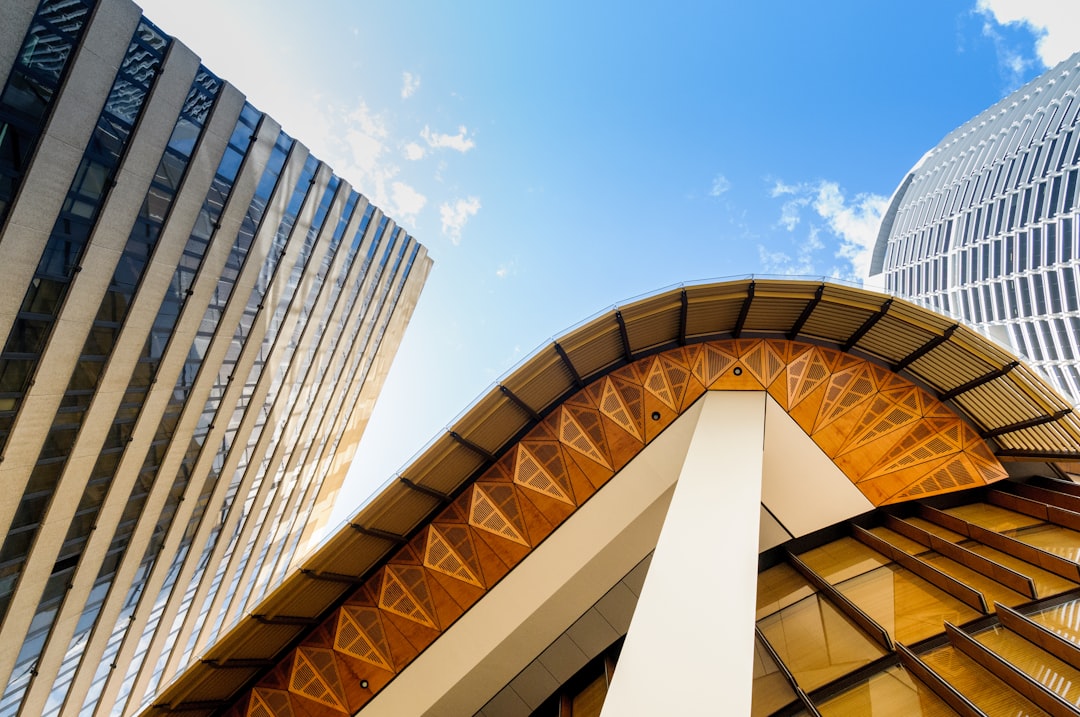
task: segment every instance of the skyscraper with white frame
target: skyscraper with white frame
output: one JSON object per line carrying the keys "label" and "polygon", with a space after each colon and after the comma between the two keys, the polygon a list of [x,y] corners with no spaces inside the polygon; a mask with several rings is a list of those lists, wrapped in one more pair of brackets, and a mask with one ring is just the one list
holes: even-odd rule
{"label": "skyscraper with white frame", "polygon": [[898,188],[885,215],[874,251],[871,275],[884,274],[885,289],[957,316],[1024,355],[1059,389],[1080,403],[1080,299],[1077,288],[1080,269],[1080,126],[1080,54],[1076,54],[951,132],[916,164]]}

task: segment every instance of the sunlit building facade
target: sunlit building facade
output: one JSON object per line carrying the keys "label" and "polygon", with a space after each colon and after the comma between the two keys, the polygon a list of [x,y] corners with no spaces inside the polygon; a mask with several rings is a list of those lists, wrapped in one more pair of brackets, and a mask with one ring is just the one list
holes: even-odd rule
{"label": "sunlit building facade", "polygon": [[887,211],[876,243],[871,275],[883,274],[886,290],[952,314],[1022,354],[1058,388],[1080,403],[1080,303],[1077,274],[1080,269],[1080,134],[1077,123],[1080,106],[1080,56],[1076,54],[951,132],[921,159],[902,182]]}
{"label": "sunlit building facade", "polygon": [[232,87],[204,67],[190,50],[155,26],[129,0],[16,0],[4,3],[0,32],[0,368],[0,523],[7,528],[0,552],[0,715],[130,715],[284,577],[330,507],[430,267],[424,248]]}
{"label": "sunlit building facade", "polygon": [[659,715],[881,715],[1070,714],[1080,695],[1080,559],[1077,485],[1069,479],[1080,456],[1080,419],[1039,374],[996,343],[940,314],[886,294],[818,282],[750,279],[673,288],[605,311],[546,344],[479,398],[248,615],[154,700],[145,717],[429,716],[528,717],[631,717]]}

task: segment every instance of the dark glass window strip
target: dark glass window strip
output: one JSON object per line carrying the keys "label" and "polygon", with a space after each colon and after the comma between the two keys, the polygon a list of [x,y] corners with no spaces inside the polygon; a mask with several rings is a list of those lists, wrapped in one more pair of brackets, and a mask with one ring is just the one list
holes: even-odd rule
{"label": "dark glass window strip", "polygon": [[[250,515],[260,492],[272,457],[277,451],[285,424],[292,412],[295,397],[307,377],[312,359],[323,338],[325,328],[340,291],[340,283],[331,281],[322,319],[309,328],[309,314],[328,275],[340,245],[346,225],[351,217],[360,196],[352,190],[319,271],[315,274],[312,286],[302,306],[302,313],[288,345],[295,350],[305,330],[311,330],[309,350],[305,353],[296,369],[288,397],[281,405],[286,407],[276,425],[262,461],[251,484],[245,503],[244,514]],[[227,597],[217,619],[218,630],[232,602],[240,581],[256,552],[255,544],[265,521],[275,493],[271,491],[254,523],[230,584]],[[241,607],[246,604],[254,581],[254,573],[251,574],[237,604]],[[280,385],[287,367],[282,363],[276,370],[272,385]],[[365,230],[371,214],[367,212],[357,232],[360,237]],[[347,273],[350,267],[347,260],[340,269]],[[352,249],[346,252],[349,259],[356,254]],[[307,420],[308,406],[300,420]],[[264,549],[260,554],[259,562],[265,555]],[[268,411],[270,407],[268,403],[263,410]]]}
{"label": "dark glass window strip", "polygon": [[[264,590],[275,588],[285,577],[286,570],[291,563],[308,520],[327,474],[327,468],[318,469],[327,458],[335,455],[343,435],[339,433],[334,437],[332,445],[326,453],[322,453],[330,433],[324,432],[319,447],[315,452],[316,459],[308,462],[306,453],[296,465],[316,474],[301,483],[308,494],[300,499],[305,507],[295,512],[283,535],[282,540],[291,536],[291,543],[278,563],[276,574]],[[363,387],[390,320],[392,312],[387,312],[381,321],[372,349],[365,352],[364,367],[358,379],[350,378],[347,384],[352,386],[352,396],[338,403],[334,413],[335,420],[342,409],[348,410],[356,405],[359,394]],[[421,247],[408,236],[407,244],[413,247],[401,276],[396,280],[394,293],[390,300],[390,307],[396,307]]]}
{"label": "dark glass window strip", "polygon": [[[141,405],[149,389],[211,240],[216,236],[221,217],[263,115],[250,104],[245,104],[238,119],[182,254],[125,394]],[[133,580],[119,618],[106,646],[105,656],[99,664],[81,714],[93,713],[126,631],[126,627],[136,607],[164,536],[155,530],[145,557]],[[139,481],[153,480],[172,434],[196,373],[189,362],[181,372],[180,388],[172,392],[157,433],[140,472]],[[135,518],[120,522],[110,543],[109,553],[118,555],[117,565],[127,547],[148,495],[147,490],[133,491],[124,514]],[[95,600],[92,593],[79,624],[95,622],[105,599]],[[182,494],[196,455],[186,455],[175,478]],[[107,563],[102,568],[95,584],[107,592],[111,587],[116,568]],[[203,423],[196,432],[192,443],[197,449],[205,438],[207,426]],[[96,469],[108,470],[107,464],[115,460],[103,454]],[[169,498],[178,498],[175,487]],[[58,684],[56,689],[67,689]]]}
{"label": "dark glass window strip", "polygon": [[[190,158],[198,142],[222,81],[201,66],[193,82],[140,212],[83,350],[83,360],[106,360],[111,351],[139,282],[187,169]],[[81,502],[71,524],[59,560],[77,558],[85,546],[118,465],[126,441],[145,396],[144,392],[127,392],[114,419],[114,427],[101,449],[101,455],[89,477]],[[46,714],[54,714],[60,710],[83,651],[126,544],[110,546],[90,596],[81,616],[50,694]],[[83,397],[69,385],[64,402],[53,425],[73,424],[77,430],[85,417],[85,406],[72,412],[70,396]],[[145,494],[149,489],[141,475],[132,495]],[[119,524],[126,529],[137,517],[126,511]],[[164,444],[154,445],[163,453]]]}
{"label": "dark glass window strip", "polygon": [[[251,246],[261,224],[266,206],[274,190],[294,143],[288,135],[280,133],[218,281],[217,287],[204,314],[198,334],[189,351],[189,359],[174,388],[174,395],[181,391],[186,400],[221,317],[230,298]],[[195,436],[185,458],[192,457],[192,463],[181,467],[169,497],[176,495],[178,500],[187,491],[178,482],[186,486],[222,396],[231,370],[225,371],[226,366],[234,366],[242,348],[234,339],[228,349],[215,383],[199,420]],[[143,560],[153,560],[169,528],[159,519],[154,538]],[[237,329],[238,334],[246,338],[255,314],[246,310]],[[153,630],[140,639],[140,649],[133,659],[133,666],[140,665]],[[119,700],[121,707],[126,701],[125,691],[129,690],[137,670],[125,677]],[[210,495],[205,486],[197,502],[195,512],[201,517],[200,506],[204,506]],[[185,554],[194,530],[185,532],[184,547],[177,555]],[[227,429],[223,442],[231,443],[235,428]],[[215,474],[222,468],[216,458],[210,474]],[[164,508],[171,518],[176,513],[174,505]],[[281,254],[271,251],[275,263]],[[309,180],[305,180],[305,191]]]}
{"label": "dark glass window strip", "polygon": [[[144,19],[136,29],[72,184],[63,208],[50,236],[3,353],[3,364],[18,362],[24,375],[21,386],[9,385],[16,412],[69,286],[84,252],[92,230],[150,88],[156,78],[170,40]],[[5,614],[27,554],[46,511],[60,471],[52,466],[30,479],[0,553],[0,618]],[[31,666],[43,648],[54,616],[75,568],[76,560],[58,560],[40,601],[50,607],[37,613],[21,648],[14,669],[0,702],[0,715],[14,714],[31,676]],[[96,380],[99,369],[97,361],[88,366],[83,361],[72,380],[81,388],[94,388],[81,384]],[[48,457],[59,450],[47,441],[42,453]],[[58,434],[66,438],[70,430]]]}
{"label": "dark glass window strip", "polygon": [[[264,297],[277,272],[298,213],[312,185],[319,161],[309,155],[293,190],[264,263],[260,268],[259,277],[249,296],[245,311],[254,318],[262,313]],[[276,330],[280,324],[273,324],[267,330],[229,420],[229,428],[220,446],[203,489],[207,498],[215,490],[234,438],[276,335]],[[339,180],[334,180],[332,188],[328,187],[297,258],[297,263],[302,268],[307,259]],[[218,517],[199,559],[200,564],[206,564],[215,547],[225,520],[231,508],[237,486],[231,483],[223,504],[217,512]],[[232,344],[236,349],[236,357],[224,363],[219,371],[218,382],[223,394],[235,369],[236,362],[244,348],[251,327],[242,322],[234,335]],[[182,603],[176,619],[182,624],[190,605],[190,598]],[[211,398],[204,410],[216,413],[221,396]],[[203,511],[197,509],[191,517],[191,521],[199,522]],[[256,439],[261,432],[262,422],[251,430]],[[287,302],[292,298],[290,291],[284,291],[281,300]],[[132,674],[137,672],[137,666],[132,666],[125,684],[132,680]],[[241,467],[246,467],[246,454],[251,451],[245,451],[245,456],[240,461]],[[129,697],[125,688],[120,699]],[[216,578],[214,590],[221,580]],[[139,658],[140,665],[144,655]],[[237,472],[242,475],[242,468]]]}
{"label": "dark glass window strip", "polygon": [[[329,362],[336,358],[338,362],[336,371],[329,383],[334,384],[346,359],[347,351],[338,356],[337,349],[341,339],[345,335],[354,304],[365,281],[373,259],[385,236],[388,221],[384,216],[378,223],[371,243],[348,293],[342,310],[332,332],[329,346],[324,350],[319,350],[313,345],[309,351],[308,361],[312,360],[316,352],[320,359],[315,374],[326,378],[330,373]],[[285,440],[286,449],[278,470],[285,471],[290,462],[292,453],[298,442],[302,426],[300,420],[289,423],[290,431]],[[312,384],[302,387],[302,393],[294,393],[287,404],[294,406],[308,406],[314,403],[311,393],[315,388]],[[296,479],[295,469],[275,480],[275,491],[288,490]],[[362,240],[362,231],[357,233],[348,258],[350,264],[356,255]],[[254,585],[261,585],[255,591],[256,596],[260,594],[265,580],[257,581],[257,572],[250,577]],[[339,274],[338,290],[342,289],[347,279],[348,269]],[[370,204],[363,220],[365,225],[369,224],[372,210]],[[324,415],[325,397],[317,415]],[[284,510],[286,500],[280,499],[279,510]],[[266,500],[274,502],[276,493],[271,493]],[[294,389],[300,389],[302,381],[294,385]],[[282,417],[282,429],[286,424],[286,417]],[[254,589],[250,586],[245,590],[249,593]],[[259,560],[267,553],[263,549]],[[362,310],[357,316],[363,316]]]}
{"label": "dark glass window strip", "polygon": [[[383,275],[390,257],[396,254],[389,279],[383,288],[380,302],[384,301],[393,282],[392,278],[396,272],[410,243],[410,239],[404,231],[399,229],[392,240],[388,241],[372,280],[369,284],[358,315],[359,320],[352,323],[352,328],[346,346],[356,346],[353,359],[342,383],[338,383],[343,374],[344,360],[340,363],[333,380],[338,390],[325,393],[322,410],[314,415],[323,416],[324,426],[332,426],[339,416],[350,388],[354,394],[360,387],[354,383],[360,365],[368,355],[367,344],[377,322],[378,309],[371,310],[371,301]],[[319,452],[330,438],[329,431],[319,431],[317,422],[310,426],[302,446],[300,456],[287,482],[291,490],[303,491],[315,482],[321,483],[326,475],[310,476],[305,481],[298,481],[300,471],[314,471],[320,463],[318,451],[315,460],[308,464],[308,455],[315,440],[321,432]],[[257,592],[260,594],[281,579],[289,561],[281,561],[281,554],[288,536],[286,531],[276,542],[275,556],[271,561]],[[293,506],[293,514],[287,524],[290,528],[298,513],[296,508],[298,496],[290,495],[288,500],[282,502]],[[328,415],[325,410],[332,396],[336,404]],[[335,450],[341,438],[340,432],[333,440]],[[357,337],[362,327],[365,333],[357,344]],[[294,539],[294,547],[300,536],[296,535]],[[279,575],[274,575],[275,565]],[[349,355],[347,349],[342,357]]]}
{"label": "dark glass window strip", "polygon": [[[248,471],[250,459],[262,435],[266,420],[278,398],[285,372],[291,365],[304,327],[307,313],[322,283],[319,277],[326,272],[324,268],[316,277],[309,292],[297,306],[300,313],[292,334],[285,345],[271,379],[268,391],[260,411],[260,422],[252,432],[234,474],[229,491],[229,501],[233,501],[240,482]],[[308,267],[310,254],[339,181],[336,177],[332,177],[322,202],[306,238],[303,250],[290,275],[284,292],[272,317],[267,336],[272,332],[276,333],[288,309],[292,305],[300,278]],[[220,585],[238,542],[253,512],[255,497],[260,487],[263,474],[256,470],[226,552],[220,561],[215,583]],[[245,551],[238,558],[239,564],[235,567],[216,619],[205,640],[210,641],[215,639],[235,594],[242,573],[251,554]],[[336,251],[340,235],[335,231],[325,256],[330,257]],[[217,590],[215,589],[208,596],[201,613],[208,615]],[[265,452],[270,455],[274,453],[279,435],[275,433]],[[257,366],[253,366],[248,378],[248,384],[254,384],[258,379]],[[193,631],[189,651],[198,637],[198,631]],[[294,372],[294,381],[302,380],[303,371]],[[264,343],[264,351],[269,351],[269,344]],[[160,680],[160,672],[155,671],[155,676]]]}
{"label": "dark glass window strip", "polygon": [[[327,356],[332,354],[341,333],[332,334],[327,337],[328,347],[322,347],[322,340],[351,270],[359,247],[370,223],[374,209],[371,204],[366,204],[358,226],[346,251],[346,255],[337,274],[330,283],[330,292],[310,343],[284,405],[288,407],[306,406],[303,420],[295,417],[292,422],[305,420],[311,409],[312,402],[306,400],[298,401],[298,396],[309,376],[314,359],[318,355]],[[266,457],[260,465],[248,499],[253,500],[260,489],[270,465],[270,460],[281,440],[284,430],[292,415],[292,409],[283,412],[276,425]],[[262,541],[262,545],[240,598],[240,605],[247,604],[269,546],[269,541]],[[274,481],[266,498],[256,525],[261,527],[282,483],[281,479]],[[359,196],[353,192],[335,234],[335,245],[339,241]],[[255,554],[255,544],[258,539],[258,528],[249,537],[244,554],[245,567],[250,557]],[[279,465],[287,465],[291,454],[291,445],[287,444]],[[319,276],[328,278],[330,257],[329,252]],[[305,305],[309,306],[314,303],[316,291],[314,288]],[[343,313],[347,315],[351,307],[351,303],[343,307]],[[358,286],[363,279],[362,270],[356,281]],[[298,326],[294,341],[299,341],[299,331],[302,327]],[[238,580],[242,571],[235,573]],[[379,237],[375,237],[373,242],[378,243]]]}
{"label": "dark glass window strip", "polygon": [[[74,50],[80,43],[89,18],[96,4],[93,0],[43,0],[37,9],[0,96],[0,228],[4,227],[12,204],[52,111],[57,93],[71,67]],[[0,431],[6,433],[9,427],[3,427]]]}
{"label": "dark glass window strip", "polygon": [[[0,380],[16,411],[21,403],[70,283],[77,271],[89,237],[127,145],[139,105],[145,98],[160,66],[169,41],[144,20],[136,31],[84,155],[61,212],[47,241],[34,278],[25,296],[0,360]],[[0,552],[0,617],[6,612],[22,561],[27,554],[54,487],[58,472],[42,480],[31,480]],[[80,383],[96,380],[97,365],[85,366],[79,376]],[[7,438],[5,433],[0,439],[0,447]],[[17,367],[12,374],[8,367]]]}

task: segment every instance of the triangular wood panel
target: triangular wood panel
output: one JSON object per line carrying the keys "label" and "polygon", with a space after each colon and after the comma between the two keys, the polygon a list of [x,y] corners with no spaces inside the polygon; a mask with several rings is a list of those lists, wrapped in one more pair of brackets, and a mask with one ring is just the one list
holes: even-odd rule
{"label": "triangular wood panel", "polygon": [[290,681],[289,691],[313,700],[342,713],[348,713],[341,682],[336,666],[332,649],[301,647],[295,650],[292,674]]}
{"label": "triangular wood panel", "polygon": [[345,604],[340,610],[334,644],[334,649],[352,656],[376,667],[390,671],[394,670],[379,611],[372,607],[362,607]]}
{"label": "triangular wood panel", "polygon": [[[435,524],[428,528],[424,563],[426,567],[480,588],[484,587],[478,576],[476,568],[470,566],[469,562],[460,554],[451,542]],[[464,539],[468,541],[468,532],[463,528],[459,528],[456,532],[464,535]],[[472,544],[467,544],[470,551]]]}
{"label": "triangular wood panel", "polygon": [[469,524],[479,529],[531,548],[529,541],[526,538],[524,525],[520,521],[520,511],[513,496],[513,487],[496,484],[477,484],[472,488],[472,504],[470,510]]}
{"label": "triangular wood panel", "polygon": [[264,688],[254,688],[245,717],[294,717],[294,714],[288,692],[283,690]]}
{"label": "triangular wood panel", "polygon": [[[601,449],[603,442],[602,430],[599,425],[599,420],[597,415],[595,422],[590,421],[589,412],[577,410],[564,405],[560,411],[560,421],[559,438],[562,443],[582,455],[610,470],[613,468]],[[587,421],[584,427],[580,419]],[[599,436],[594,435],[599,430]]]}
{"label": "triangular wood panel", "polygon": [[432,603],[423,568],[418,566],[396,565],[388,565],[384,571],[382,589],[380,593],[379,607],[399,616],[433,629],[438,629],[435,610]]}

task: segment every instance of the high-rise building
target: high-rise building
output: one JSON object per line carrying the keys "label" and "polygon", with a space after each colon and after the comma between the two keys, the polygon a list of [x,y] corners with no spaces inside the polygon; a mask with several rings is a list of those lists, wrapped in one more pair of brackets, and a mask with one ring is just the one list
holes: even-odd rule
{"label": "high-rise building", "polygon": [[130,0],[8,0],[0,21],[0,381],[0,525],[7,527],[0,551],[0,715],[129,714],[281,579],[317,525],[342,479],[430,267],[424,248],[232,87],[203,67],[191,51],[147,20]]}
{"label": "high-rise building", "polygon": [[1080,404],[1080,304],[1077,273],[1080,269],[1080,133],[1077,122],[1080,111],[1080,54],[1076,54],[951,132],[915,165],[899,186],[884,217],[873,256],[871,275],[884,274],[884,289],[954,315],[1026,356],[1055,386]]}
{"label": "high-rise building", "polygon": [[741,280],[678,287],[606,311],[549,342],[484,394],[265,599],[156,698],[143,717],[398,717],[402,715],[502,717],[630,717],[661,715],[882,715],[1073,714],[1080,695],[1080,548],[1080,489],[1068,476],[1080,458],[1080,419],[1039,374],[993,341],[924,307],[865,289],[794,280]]}

